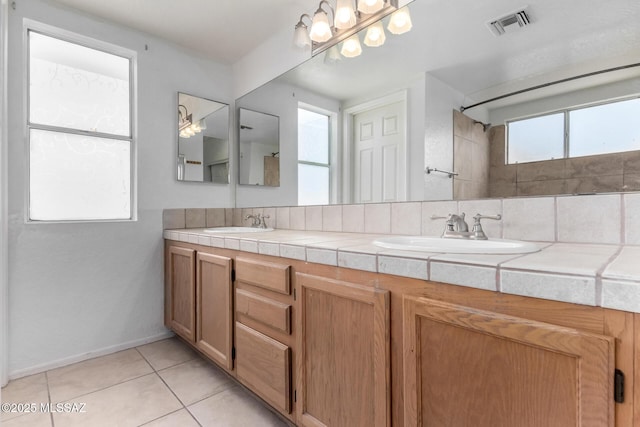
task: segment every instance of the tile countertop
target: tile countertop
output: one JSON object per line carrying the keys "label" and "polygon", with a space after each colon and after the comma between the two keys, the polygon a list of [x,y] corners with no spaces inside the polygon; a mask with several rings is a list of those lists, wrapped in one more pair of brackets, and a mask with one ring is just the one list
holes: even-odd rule
{"label": "tile countertop", "polygon": [[537,253],[504,255],[454,254],[391,250],[373,245],[373,240],[381,236],[372,234],[285,230],[281,229],[270,232],[211,234],[199,229],[164,230],[165,239],[294,259],[315,263],[402,276],[519,295],[640,313],[640,246],[625,246],[605,244],[538,243],[541,250]]}

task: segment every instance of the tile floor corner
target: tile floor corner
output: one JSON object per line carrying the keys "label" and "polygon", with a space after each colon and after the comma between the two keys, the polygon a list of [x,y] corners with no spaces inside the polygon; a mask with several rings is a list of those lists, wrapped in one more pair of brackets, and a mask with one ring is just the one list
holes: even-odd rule
{"label": "tile floor corner", "polygon": [[[0,424],[4,427],[61,427],[144,426],[148,427],[281,426],[289,425],[258,399],[238,385],[219,368],[203,359],[177,338],[171,338],[12,381],[2,391],[2,403],[34,403],[38,410],[32,413],[1,412]],[[72,412],[42,411],[42,406],[54,407],[59,403]]]}

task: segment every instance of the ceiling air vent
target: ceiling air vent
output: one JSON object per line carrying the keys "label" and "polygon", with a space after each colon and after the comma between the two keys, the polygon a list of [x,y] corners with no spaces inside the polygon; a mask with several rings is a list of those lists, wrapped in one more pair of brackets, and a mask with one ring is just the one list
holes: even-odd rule
{"label": "ceiling air vent", "polygon": [[517,11],[487,22],[487,25],[491,31],[495,36],[499,36],[508,32],[511,32],[525,26],[529,25],[531,23],[530,16],[526,13],[526,8],[523,8]]}

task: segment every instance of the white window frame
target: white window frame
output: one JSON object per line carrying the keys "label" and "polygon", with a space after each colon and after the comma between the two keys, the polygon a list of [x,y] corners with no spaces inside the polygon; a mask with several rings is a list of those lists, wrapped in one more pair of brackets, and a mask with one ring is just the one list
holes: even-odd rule
{"label": "white window frame", "polygon": [[[297,120],[298,109],[302,109],[328,117],[328,164],[300,160],[298,154],[297,159],[297,165],[302,164],[317,166],[327,167],[329,171],[329,193],[328,197],[330,205],[337,203],[339,189],[337,184],[338,180],[336,175],[337,173],[337,149],[336,145],[337,135],[337,122],[338,116],[336,113],[307,103],[299,102],[296,111],[296,124]],[[298,143],[296,139],[296,148]],[[300,184],[298,182],[296,187]]]}
{"label": "white window frame", "polygon": [[[25,150],[26,155],[25,180],[24,218],[25,224],[76,223],[99,223],[132,222],[137,221],[137,125],[137,100],[136,96],[137,58],[136,52],[110,43],[98,40],[36,21],[25,19],[23,27],[24,65],[23,80],[23,89],[24,109],[23,114]],[[76,135],[87,136],[125,141],[129,141],[130,145],[130,213],[129,218],[113,219],[84,219],[62,220],[34,220],[30,218],[30,133],[32,129],[58,132]],[[35,32],[53,38],[124,58],[129,61],[129,137],[125,136],[87,131],[71,128],[30,123],[30,98],[29,94],[30,86],[30,53],[29,32]]]}
{"label": "white window frame", "polygon": [[[618,103],[640,98],[640,95],[635,95],[612,99],[561,109],[550,111],[543,113],[506,120],[505,157],[505,164],[521,164],[562,159],[576,158],[581,156],[570,156],[570,112],[606,105]],[[563,156],[559,158],[537,160],[522,162],[517,162],[509,163],[509,150],[510,146],[509,135],[509,125],[512,123],[552,115],[562,113],[564,118],[563,151]],[[596,155],[606,155],[619,153],[619,151],[612,151],[607,153],[593,154]]]}

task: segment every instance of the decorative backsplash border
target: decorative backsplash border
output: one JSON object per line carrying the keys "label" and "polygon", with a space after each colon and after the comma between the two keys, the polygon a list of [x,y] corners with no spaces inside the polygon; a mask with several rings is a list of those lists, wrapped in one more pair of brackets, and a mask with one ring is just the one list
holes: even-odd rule
{"label": "decorative backsplash border", "polygon": [[502,221],[483,220],[483,227],[488,237],[536,241],[584,243],[640,245],[640,192],[594,195],[530,197],[498,199],[409,202],[342,205],[255,208],[169,209],[163,210],[163,229],[176,229],[250,225],[242,219],[248,214],[268,215],[267,224],[273,228],[312,231],[418,235],[440,236],[444,228],[444,219],[431,220],[431,215],[444,216],[450,213],[465,213],[470,226],[476,213],[487,215],[502,214]]}

